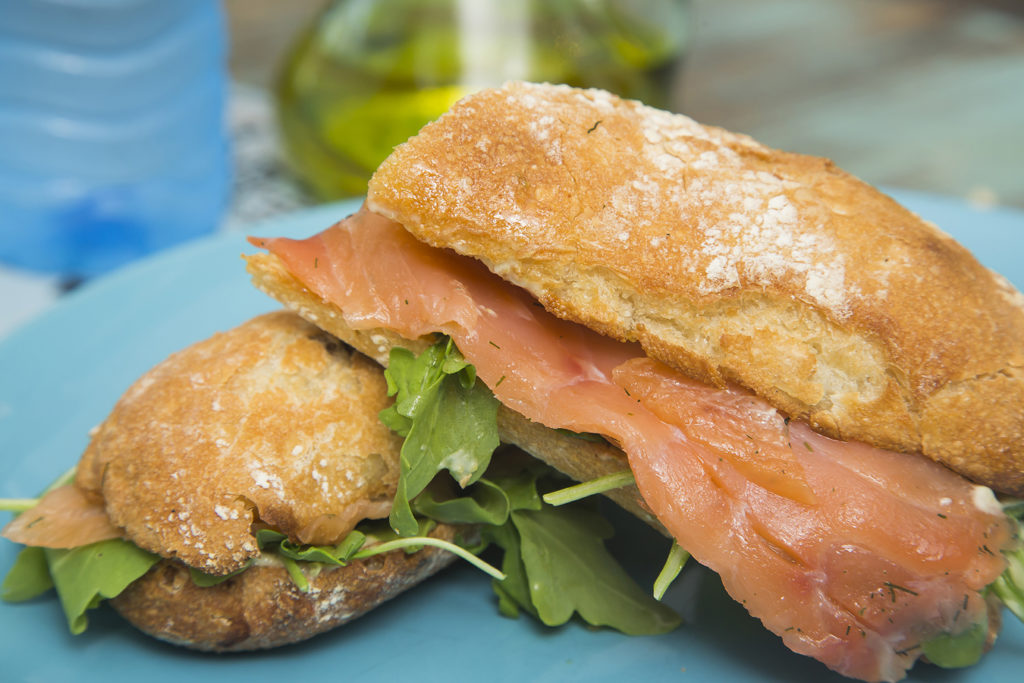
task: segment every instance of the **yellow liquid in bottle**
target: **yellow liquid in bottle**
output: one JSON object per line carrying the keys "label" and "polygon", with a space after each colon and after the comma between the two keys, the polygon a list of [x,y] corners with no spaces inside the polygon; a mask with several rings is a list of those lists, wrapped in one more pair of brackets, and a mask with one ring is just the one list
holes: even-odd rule
{"label": "yellow liquid in bottle", "polygon": [[277,113],[286,155],[293,168],[318,197],[325,200],[365,194],[367,179],[392,149],[444,112],[461,97],[481,87],[498,85],[513,78],[601,88],[663,108],[670,108],[672,87],[687,40],[687,2],[663,0],[574,0],[340,0],[329,7],[293,48],[283,67],[276,89]]}

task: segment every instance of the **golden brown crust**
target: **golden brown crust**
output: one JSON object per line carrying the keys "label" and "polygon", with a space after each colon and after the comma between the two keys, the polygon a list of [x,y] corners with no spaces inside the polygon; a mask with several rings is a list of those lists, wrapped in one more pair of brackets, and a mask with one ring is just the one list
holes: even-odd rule
{"label": "golden brown crust", "polygon": [[[418,352],[424,348],[425,342],[421,340],[412,342],[383,329],[354,330],[347,325],[336,306],[323,300],[308,289],[292,275],[277,256],[267,253],[246,256],[247,267],[257,287],[304,317],[316,323],[336,337],[386,366],[391,347],[403,347]],[[499,436],[503,442],[514,444],[572,478],[582,481],[629,469],[625,454],[619,449],[606,443],[582,440],[531,421],[502,405],[498,414]],[[634,485],[613,490],[608,495],[620,505],[662,532],[663,528],[650,512]]]}
{"label": "golden brown crust", "polygon": [[400,223],[423,241],[478,258],[500,276],[531,291],[550,311],[619,339],[641,342],[649,354],[709,383],[738,382],[828,435],[926,455],[998,490],[1024,495],[1024,297],[939,230],[824,159],[774,151],[750,139],[596,91],[517,83],[472,95],[391,154],[369,183],[368,207]]}
{"label": "golden brown crust", "polygon": [[[426,547],[412,555],[399,550],[351,563],[345,567],[307,566],[305,572],[310,588],[308,592],[300,591],[281,565],[257,565],[215,586],[199,587],[193,583],[186,568],[177,562],[165,560],[154,566],[148,573],[111,601],[116,610],[140,630],[161,640],[199,650],[222,652],[254,650],[280,646],[301,641],[350,621],[415,585],[451,563],[456,556],[436,548]],[[455,527],[440,525],[430,535],[453,542],[456,534]]]}
{"label": "golden brown crust", "polygon": [[228,574],[259,553],[251,530],[255,520],[276,528],[300,543],[335,544],[361,519],[387,516],[397,483],[400,439],[380,423],[376,414],[388,404],[383,376],[377,366],[289,311],[263,315],[171,356],[137,381],[120,400],[88,446],[78,469],[77,484],[104,500],[109,519],[140,547],[214,574]]}

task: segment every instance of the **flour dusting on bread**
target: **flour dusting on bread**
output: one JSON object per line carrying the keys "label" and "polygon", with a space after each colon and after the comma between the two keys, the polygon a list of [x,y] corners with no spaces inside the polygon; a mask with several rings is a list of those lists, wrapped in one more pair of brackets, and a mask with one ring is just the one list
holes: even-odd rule
{"label": "flour dusting on bread", "polygon": [[78,484],[104,500],[109,517],[140,547],[181,560],[210,574],[229,574],[260,553],[252,531],[255,524],[273,527],[301,543],[336,544],[362,519],[387,517],[397,483],[400,439],[376,419],[387,403],[385,380],[376,364],[344,347],[342,343],[292,313],[278,312],[262,316],[178,353],[146,374],[125,395],[91,441],[79,469]]}

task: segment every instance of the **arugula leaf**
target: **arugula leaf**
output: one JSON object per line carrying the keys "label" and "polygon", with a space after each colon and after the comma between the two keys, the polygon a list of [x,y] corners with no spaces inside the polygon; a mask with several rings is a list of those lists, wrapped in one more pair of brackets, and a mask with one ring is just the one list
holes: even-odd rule
{"label": "arugula leaf", "polygon": [[[1017,618],[1024,622],[1024,547],[1018,547],[1012,550],[1004,550],[1003,553],[1007,561],[1007,567],[999,577],[989,586],[995,594]],[[1024,526],[1019,521],[1018,515],[1024,511],[1024,506],[1019,505],[1019,501],[1014,501],[1014,507],[1005,506],[1004,510],[1010,515],[1016,527],[1016,535],[1018,539],[1024,537]]]}
{"label": "arugula leaf", "polygon": [[1007,567],[991,586],[992,589],[998,597],[1017,618],[1024,622],[1024,549],[1019,549],[1009,552],[1003,551],[1009,563]]}
{"label": "arugula leaf", "polygon": [[498,610],[505,617],[518,618],[520,609],[525,610],[534,617],[538,616],[530,596],[529,581],[523,561],[519,534],[511,523],[505,525],[486,528],[482,534],[486,541],[494,543],[505,550],[501,569],[506,576],[504,581],[492,581],[492,587],[498,598]]}
{"label": "arugula leaf", "polygon": [[448,339],[434,344],[418,356],[398,347],[390,352],[389,368],[385,372],[389,394],[396,397],[393,405],[381,412],[380,420],[405,438],[400,455],[400,476],[390,518],[391,525],[402,536],[416,535],[418,527],[410,503],[433,479],[438,472],[447,469],[462,488],[472,484],[483,474],[498,443],[496,416],[498,403],[489,389],[475,381],[475,372]]}
{"label": "arugula leaf", "polygon": [[50,573],[66,615],[71,632],[78,635],[87,628],[86,610],[97,607],[103,599],[117,596],[130,584],[144,575],[160,558],[139,548],[130,542],[120,539],[112,539],[70,549],[44,549]]}
{"label": "arugula leaf", "polygon": [[447,375],[455,375],[466,369],[466,373],[462,381],[470,389],[475,381],[475,368],[468,364],[450,339],[446,338],[434,344],[418,356],[403,348],[395,348],[389,354],[389,365],[385,372],[389,396],[396,396],[395,403],[381,412],[380,419],[388,426],[402,436],[406,436],[413,425],[414,418],[423,403],[429,401]]}
{"label": "arugula leaf", "polygon": [[305,593],[309,592],[309,584],[299,565],[298,561],[284,554],[278,556],[284,567],[295,585],[301,592]]}
{"label": "arugula leaf", "polygon": [[[259,529],[256,536],[262,552],[276,556],[288,573],[298,589],[308,593],[309,587],[306,571],[318,572],[323,564],[345,566],[353,561],[400,549],[409,554],[417,552],[425,546],[433,546],[455,554],[498,580],[506,578],[501,572],[477,557],[474,553],[459,545],[445,540],[429,537],[429,532],[437,525],[433,519],[424,518],[417,520],[417,535],[410,537],[399,536],[391,528],[372,522],[361,523],[362,530],[356,529],[351,532],[336,546],[312,546],[295,544],[282,533],[271,529]],[[207,585],[215,585],[215,581]]]}
{"label": "arugula leaf", "polygon": [[456,524],[469,524],[502,525],[507,521],[511,507],[508,496],[501,487],[485,478],[481,478],[474,484],[466,488],[463,495],[453,495],[448,491],[444,491],[441,482],[436,479],[419,495],[411,503],[415,512],[441,523]]}
{"label": "arugula leaf", "polygon": [[658,602],[633,580],[606,549],[603,541],[612,535],[611,527],[591,504],[575,504],[559,507],[546,504],[540,493],[541,485],[546,489],[554,483],[555,470],[532,458],[520,459],[513,456],[496,458],[486,477],[502,487],[509,499],[512,510],[509,522],[502,526],[484,528],[481,536],[504,550],[502,569],[508,579],[492,583],[499,600],[498,609],[504,616],[515,617],[523,609],[548,625],[561,625],[577,614],[590,624],[609,626],[628,634],[663,633],[676,627],[681,621],[671,609]]}
{"label": "arugula leaf", "polygon": [[564,623],[576,612],[589,624],[611,626],[629,635],[663,634],[677,627],[681,620],[675,612],[641,589],[610,555],[602,542],[612,534],[611,526],[599,515],[579,505],[555,510],[547,507],[539,511],[521,510],[512,513],[512,520],[521,537],[523,562],[528,576],[531,599],[542,622],[549,625]]}
{"label": "arugula leaf", "polygon": [[553,469],[539,461],[530,458],[528,462],[522,464],[520,470],[511,472],[504,472],[496,471],[493,476],[488,477],[503,489],[508,499],[511,510],[540,510],[544,505],[538,490],[538,481],[546,475],[554,473]]}
{"label": "arugula leaf", "polygon": [[322,563],[343,566],[349,563],[353,555],[362,547],[366,540],[365,534],[354,529],[337,546],[301,546],[288,540],[283,540],[276,550],[279,554],[297,561]]}
{"label": "arugula leaf", "polygon": [[8,511],[18,513],[24,512],[29,510],[36,506],[39,502],[41,498],[0,498],[0,511]]}
{"label": "arugula leaf", "polygon": [[408,553],[417,552],[424,546],[430,546],[443,549],[461,558],[498,580],[502,580],[506,578],[503,573],[464,548],[460,546],[445,540],[426,536],[418,537],[402,537],[362,549],[354,555],[354,559],[361,559],[388,552],[398,549],[403,549]]}
{"label": "arugula leaf", "polygon": [[[388,523],[383,523],[376,520],[365,520],[356,527],[361,530],[367,536],[366,547],[374,546],[402,538]],[[418,529],[415,536],[425,536],[437,526],[435,521],[425,517],[417,520],[418,524]]]}
{"label": "arugula leaf", "polygon": [[262,552],[275,554],[282,558],[286,558],[294,561],[311,562],[343,566],[350,562],[354,554],[362,548],[367,539],[367,535],[360,530],[354,529],[338,544],[334,546],[323,546],[301,545],[291,542],[283,532],[267,528],[256,530],[256,540]]}
{"label": "arugula leaf", "polygon": [[286,534],[276,530],[268,528],[261,528],[256,530],[255,536],[258,546],[261,550],[270,549],[288,538]]}
{"label": "arugula leaf", "polygon": [[[25,547],[19,552],[14,564],[6,576],[0,589],[0,598],[9,602],[16,602],[28,600],[38,596],[53,588],[53,582],[49,570],[44,549],[37,547]],[[31,499],[4,499],[0,504],[0,509],[21,513],[33,507],[43,495],[61,486],[72,483],[77,470],[76,464],[64,472],[41,493],[39,498]]]}
{"label": "arugula leaf", "polygon": [[570,486],[544,495],[544,501],[555,506],[563,505],[568,503],[629,485],[635,484],[635,477],[630,469],[606,475]]}
{"label": "arugula leaf", "polygon": [[689,559],[691,555],[675,542],[673,542],[668,556],[663,567],[655,581],[653,589],[653,597],[660,601],[664,596],[672,582],[676,579]]}
{"label": "arugula leaf", "polygon": [[[498,445],[496,417],[498,404],[488,388],[475,381],[475,369],[467,364],[450,339],[444,339],[417,356],[404,349],[393,349],[386,374],[389,394],[396,397],[393,405],[379,414],[383,422],[406,439],[401,451],[401,475],[389,523],[403,537],[416,533],[415,512],[446,522],[482,524],[481,538],[504,549],[502,569],[507,578],[494,584],[502,614],[515,617],[523,609],[550,625],[562,624],[578,612],[590,624],[611,626],[627,633],[661,633],[677,626],[680,618],[641,589],[606,551],[602,539],[610,535],[610,528],[599,516],[575,505],[558,511],[542,502],[537,481],[551,470],[530,458],[505,467],[500,458],[490,470],[491,455]],[[464,492],[461,496],[444,489],[444,479],[435,480],[437,473],[446,468]],[[613,483],[620,486],[632,482],[630,475]]]}
{"label": "arugula leaf", "polygon": [[[87,628],[86,610],[97,607],[103,599],[116,597],[129,585],[146,573],[160,558],[122,539],[111,539],[71,549],[57,549],[26,547],[18,555],[2,586],[2,598],[9,601],[28,600],[55,587],[62,605],[71,632],[78,635]],[[73,466],[66,471],[45,490],[44,494],[74,480],[77,466]]]}
{"label": "arugula leaf", "polygon": [[193,567],[188,567],[191,580],[196,586],[201,588],[210,587],[223,583],[247,570],[253,563],[252,559],[238,569],[225,575],[215,575],[206,573]]}
{"label": "arugula leaf", "polygon": [[982,610],[980,619],[959,634],[943,634],[922,643],[922,653],[934,664],[943,668],[960,668],[970,666],[978,662],[984,653],[988,630],[988,621],[987,610]]}
{"label": "arugula leaf", "polygon": [[[482,524],[480,553],[490,544],[495,544],[503,550],[502,571],[506,576],[505,580],[492,582],[492,587],[498,598],[498,613],[511,618],[518,618],[521,609],[537,618],[537,612],[530,598],[528,578],[522,559],[520,537],[510,519],[511,512],[515,510],[540,510],[543,504],[537,489],[537,481],[544,474],[552,471],[549,467],[530,457],[523,458],[515,457],[521,453],[513,449],[503,451],[502,456],[493,461],[484,478],[468,489],[466,493],[479,496],[476,488],[483,484],[501,492],[504,503],[503,514],[487,514],[486,510],[477,511],[470,507],[458,508],[464,513],[457,523],[471,523]],[[418,508],[421,499],[431,492],[429,488],[415,500]],[[422,506],[422,514],[430,514],[430,506]],[[451,500],[454,510],[454,503],[460,499]]]}
{"label": "arugula leaf", "polygon": [[1019,521],[1024,520],[1024,500],[1014,499],[1007,499],[1002,502],[1003,513]]}
{"label": "arugula leaf", "polygon": [[43,594],[53,588],[53,582],[50,576],[44,549],[37,547],[25,547],[19,552],[14,564],[6,576],[0,589],[0,594],[3,600],[10,602],[19,602],[28,600]]}

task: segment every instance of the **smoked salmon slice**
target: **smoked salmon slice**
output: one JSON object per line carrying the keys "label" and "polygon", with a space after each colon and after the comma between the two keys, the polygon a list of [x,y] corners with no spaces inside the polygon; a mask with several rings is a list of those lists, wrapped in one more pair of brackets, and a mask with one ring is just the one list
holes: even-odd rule
{"label": "smoked salmon slice", "polygon": [[991,492],[922,457],[831,440],[782,417],[770,405],[740,390],[707,388],[644,356],[638,345],[620,343],[549,314],[526,293],[502,281],[480,263],[418,242],[399,225],[365,210],[306,240],[251,240],[275,254],[306,287],[341,310],[347,324],[355,329],[387,328],[411,340],[436,331],[449,335],[501,402],[547,427],[602,434],[625,450],[642,496],[661,522],[696,560],[719,573],[728,592],[794,650],[816,658],[840,673],[866,680],[898,680],[922,653],[921,644],[941,634],[959,634],[984,620],[986,607],[980,591],[999,576],[1006,563],[1000,551],[1012,542],[1011,526]]}
{"label": "smoked salmon slice", "polygon": [[21,514],[4,527],[2,535],[12,541],[29,546],[52,548],[72,548],[123,536],[121,531],[111,523],[103,505],[92,500],[78,487],[72,483],[54,489],[43,496],[36,505]]}

